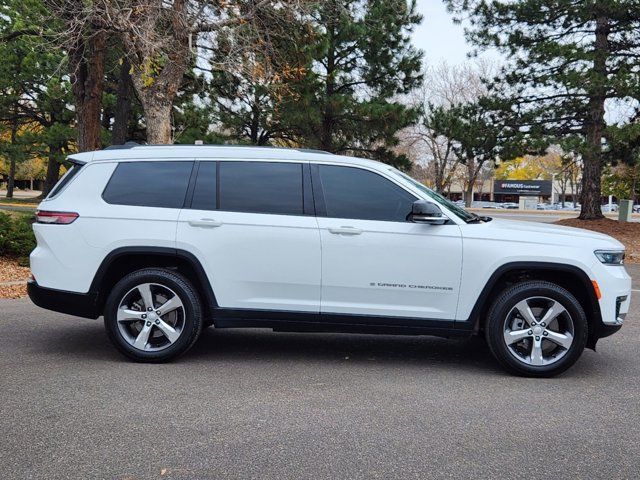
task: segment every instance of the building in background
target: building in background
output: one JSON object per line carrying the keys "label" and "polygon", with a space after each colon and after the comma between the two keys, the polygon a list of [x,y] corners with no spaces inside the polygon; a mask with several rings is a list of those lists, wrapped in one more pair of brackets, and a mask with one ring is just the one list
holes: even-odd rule
{"label": "building in background", "polygon": [[519,203],[521,197],[533,197],[537,198],[537,203],[553,203],[552,192],[552,181],[548,180],[494,180],[493,185],[493,201],[501,203],[509,202],[514,203]]}
{"label": "building in background", "polygon": [[[492,178],[477,183],[474,187],[474,193],[473,197],[474,201],[478,201],[502,203],[520,203],[520,197],[535,197],[538,203],[561,203],[563,200],[562,196],[563,188],[561,182],[548,180],[497,180]],[[465,187],[462,183],[454,181],[451,186],[450,190],[446,192],[449,198],[455,201],[463,199]],[[571,189],[565,185],[564,203],[571,203],[575,200],[578,203],[578,196],[576,193],[572,194]]]}

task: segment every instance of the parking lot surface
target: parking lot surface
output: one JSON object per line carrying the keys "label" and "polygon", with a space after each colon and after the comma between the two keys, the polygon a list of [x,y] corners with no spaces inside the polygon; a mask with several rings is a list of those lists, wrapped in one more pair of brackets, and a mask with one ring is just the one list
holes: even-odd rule
{"label": "parking lot surface", "polygon": [[[426,337],[272,333],[266,330],[206,330],[195,348],[177,362],[161,365],[129,363],[109,345],[101,323],[40,310],[25,299],[0,301],[0,478],[224,479],[229,478],[397,479],[422,478],[638,478],[640,467],[640,313],[636,301],[621,332],[598,343],[598,353],[588,350],[573,368],[558,378],[541,380],[512,377],[500,371],[482,340],[450,340]],[[630,267],[636,287],[640,289],[640,268]]]}

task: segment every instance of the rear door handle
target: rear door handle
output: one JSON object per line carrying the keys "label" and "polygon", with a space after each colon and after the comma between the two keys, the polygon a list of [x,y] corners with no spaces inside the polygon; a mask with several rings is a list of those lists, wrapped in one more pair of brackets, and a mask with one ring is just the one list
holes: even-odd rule
{"label": "rear door handle", "polygon": [[193,226],[194,227],[209,228],[220,227],[222,224],[222,222],[217,220],[204,218],[205,219],[196,220],[192,220],[188,221],[189,225]]}
{"label": "rear door handle", "polygon": [[333,234],[346,235],[360,235],[362,232],[362,230],[354,227],[342,226],[344,227],[340,227],[328,228],[329,232]]}

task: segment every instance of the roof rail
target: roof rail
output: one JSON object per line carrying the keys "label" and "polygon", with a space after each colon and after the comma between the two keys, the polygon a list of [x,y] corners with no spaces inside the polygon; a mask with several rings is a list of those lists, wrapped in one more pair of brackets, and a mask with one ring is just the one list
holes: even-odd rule
{"label": "roof rail", "polygon": [[141,145],[137,143],[132,141],[129,141],[124,144],[116,145],[111,145],[106,147],[105,150],[110,150],[129,149],[134,148],[139,146]]}
{"label": "roof rail", "polygon": [[315,153],[322,154],[333,155],[333,153],[327,151],[315,149],[303,148],[297,148],[296,150],[301,152],[310,153]]}
{"label": "roof rail", "polygon": [[[263,148],[274,149],[295,150],[306,153],[314,153],[331,155],[333,153],[321,150],[304,148],[296,148],[273,146],[243,145],[225,144],[221,145],[203,144],[194,144],[196,146],[228,148],[255,148],[259,149]],[[191,144],[178,144],[142,145],[132,141],[130,141],[120,145],[111,145],[106,147],[105,150],[111,150],[130,149],[138,147],[183,147],[194,146]]]}

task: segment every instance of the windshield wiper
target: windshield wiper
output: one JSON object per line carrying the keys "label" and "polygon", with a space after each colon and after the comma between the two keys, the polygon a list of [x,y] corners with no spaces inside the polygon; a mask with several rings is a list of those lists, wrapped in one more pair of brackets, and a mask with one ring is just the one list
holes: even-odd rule
{"label": "windshield wiper", "polygon": [[484,216],[480,216],[472,212],[466,212],[474,217],[466,221],[466,223],[473,223],[488,222],[492,220],[492,217]]}

